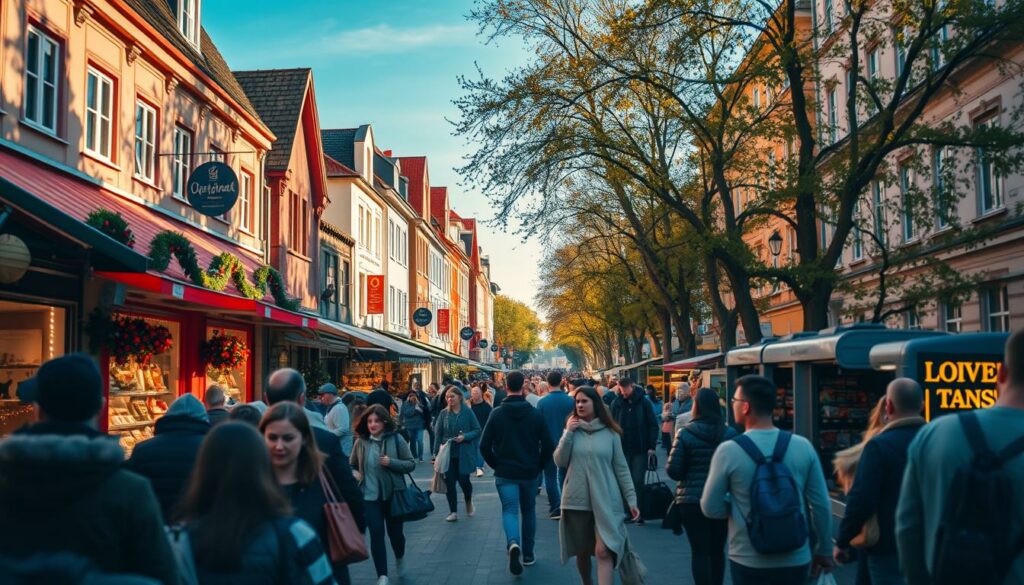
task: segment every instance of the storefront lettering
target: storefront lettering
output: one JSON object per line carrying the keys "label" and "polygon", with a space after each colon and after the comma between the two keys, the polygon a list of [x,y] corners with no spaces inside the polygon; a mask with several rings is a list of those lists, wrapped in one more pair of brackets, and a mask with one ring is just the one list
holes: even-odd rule
{"label": "storefront lettering", "polygon": [[970,409],[987,408],[995,404],[998,397],[998,391],[995,389],[986,389],[982,390],[947,388],[935,388],[933,391],[939,399],[939,406],[943,409],[955,409],[959,410]]}
{"label": "storefront lettering", "polygon": [[995,384],[999,368],[998,362],[960,361],[953,362],[947,361],[937,363],[931,360],[924,361],[925,369],[925,383],[976,383]]}
{"label": "storefront lettering", "polygon": [[927,356],[921,355],[919,363],[919,377],[925,393],[925,418],[929,420],[941,415],[960,411],[992,407],[998,399],[997,379],[1002,355],[977,355],[972,359],[966,359],[964,354],[932,354]]}

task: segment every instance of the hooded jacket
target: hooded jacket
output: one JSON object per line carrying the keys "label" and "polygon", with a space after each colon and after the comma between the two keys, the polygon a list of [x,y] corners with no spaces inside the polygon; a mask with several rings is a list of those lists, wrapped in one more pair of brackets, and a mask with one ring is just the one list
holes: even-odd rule
{"label": "hooded jacket", "polygon": [[[194,468],[200,446],[211,426],[204,418],[207,414],[195,398],[189,395],[177,400],[163,417],[155,423],[155,437],[137,444],[127,464],[128,469],[149,479],[160,505],[165,523],[172,523],[178,505],[184,493]],[[175,407],[186,398],[194,399],[200,410],[192,411]]]}
{"label": "hooded jacket", "polygon": [[687,424],[678,433],[671,449],[666,466],[667,475],[678,482],[675,493],[675,504],[699,504],[708,475],[712,457],[720,442],[736,437],[737,433],[731,426],[721,424],[715,419],[700,418]]}
{"label": "hooded jacket", "polygon": [[509,395],[498,408],[493,411],[483,433],[480,448],[485,461],[494,469],[496,477],[507,479],[535,479],[552,457],[554,446],[542,414],[528,403],[522,395]]}
{"label": "hooded jacket", "polygon": [[650,403],[642,391],[635,387],[629,398],[619,395],[611,405],[611,416],[622,427],[622,445],[624,453],[628,456],[642,454],[646,455],[647,451],[657,446],[660,426],[651,408]]}
{"label": "hooded jacket", "polygon": [[30,426],[0,442],[0,544],[0,555],[21,558],[44,552],[66,551],[91,559],[103,572],[149,576],[166,585],[178,585],[176,562],[165,534],[157,500],[148,480],[122,468],[124,453],[115,440],[81,424],[50,421]]}

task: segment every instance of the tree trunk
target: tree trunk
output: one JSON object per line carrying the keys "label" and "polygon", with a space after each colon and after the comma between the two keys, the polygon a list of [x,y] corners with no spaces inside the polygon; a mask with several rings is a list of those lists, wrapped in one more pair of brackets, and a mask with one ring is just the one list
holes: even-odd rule
{"label": "tree trunk", "polygon": [[717,262],[711,255],[705,255],[705,269],[708,292],[716,322],[719,326],[720,346],[722,352],[726,352],[736,346],[736,334],[737,320],[736,311],[728,308],[723,301],[720,288],[720,281]]}
{"label": "tree trunk", "polygon": [[[662,332],[662,338],[669,341],[672,337],[672,316],[668,310],[659,310],[659,320]],[[666,351],[662,353],[662,363],[667,365],[671,360],[671,351]]]}
{"label": "tree trunk", "polygon": [[[676,309],[672,314],[680,347],[683,357],[692,357],[696,352],[696,339],[692,329],[692,325],[690,317],[693,313],[693,304],[691,291],[687,285],[685,272],[680,268],[677,286],[679,301]],[[671,354],[671,350],[665,353]]]}
{"label": "tree trunk", "polygon": [[833,288],[826,282],[817,285],[804,296],[800,299],[803,307],[803,326],[805,331],[819,331],[829,327],[829,304]]}
{"label": "tree trunk", "polygon": [[743,326],[747,343],[752,344],[760,342],[762,338],[759,315],[752,296],[749,275],[745,269],[728,256],[720,256],[719,258],[730,281],[736,311]]}

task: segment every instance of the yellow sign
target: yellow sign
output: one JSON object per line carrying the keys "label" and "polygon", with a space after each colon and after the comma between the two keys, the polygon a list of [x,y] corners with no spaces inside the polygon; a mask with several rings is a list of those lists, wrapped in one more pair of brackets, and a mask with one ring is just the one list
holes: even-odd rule
{"label": "yellow sign", "polygon": [[1002,355],[977,355],[965,360],[964,355],[950,354],[922,354],[919,358],[920,369],[918,378],[922,384],[925,396],[925,417],[927,421],[937,416],[960,411],[992,407],[998,399],[998,391],[996,385],[999,369],[1002,359]]}

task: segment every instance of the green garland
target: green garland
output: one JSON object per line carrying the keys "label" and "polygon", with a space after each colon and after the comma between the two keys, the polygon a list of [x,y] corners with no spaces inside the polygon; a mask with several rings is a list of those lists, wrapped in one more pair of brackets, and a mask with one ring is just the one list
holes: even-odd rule
{"label": "green garland", "polygon": [[128,223],[120,213],[102,209],[98,209],[89,213],[86,220],[87,224],[107,235],[117,241],[129,247],[133,248],[135,243],[135,235],[129,227]]}
{"label": "green garland", "polygon": [[300,305],[299,300],[288,296],[280,273],[272,267],[263,265],[254,272],[255,287],[246,277],[244,267],[239,259],[226,251],[214,257],[208,269],[204,271],[200,268],[195,250],[192,245],[183,234],[170,231],[164,231],[157,234],[150,243],[150,251],[151,267],[158,271],[163,271],[168,267],[172,256],[176,259],[188,278],[197,285],[215,291],[224,291],[230,280],[246,298],[261,299],[266,294],[269,283],[271,294],[279,307],[291,311],[297,311]]}

